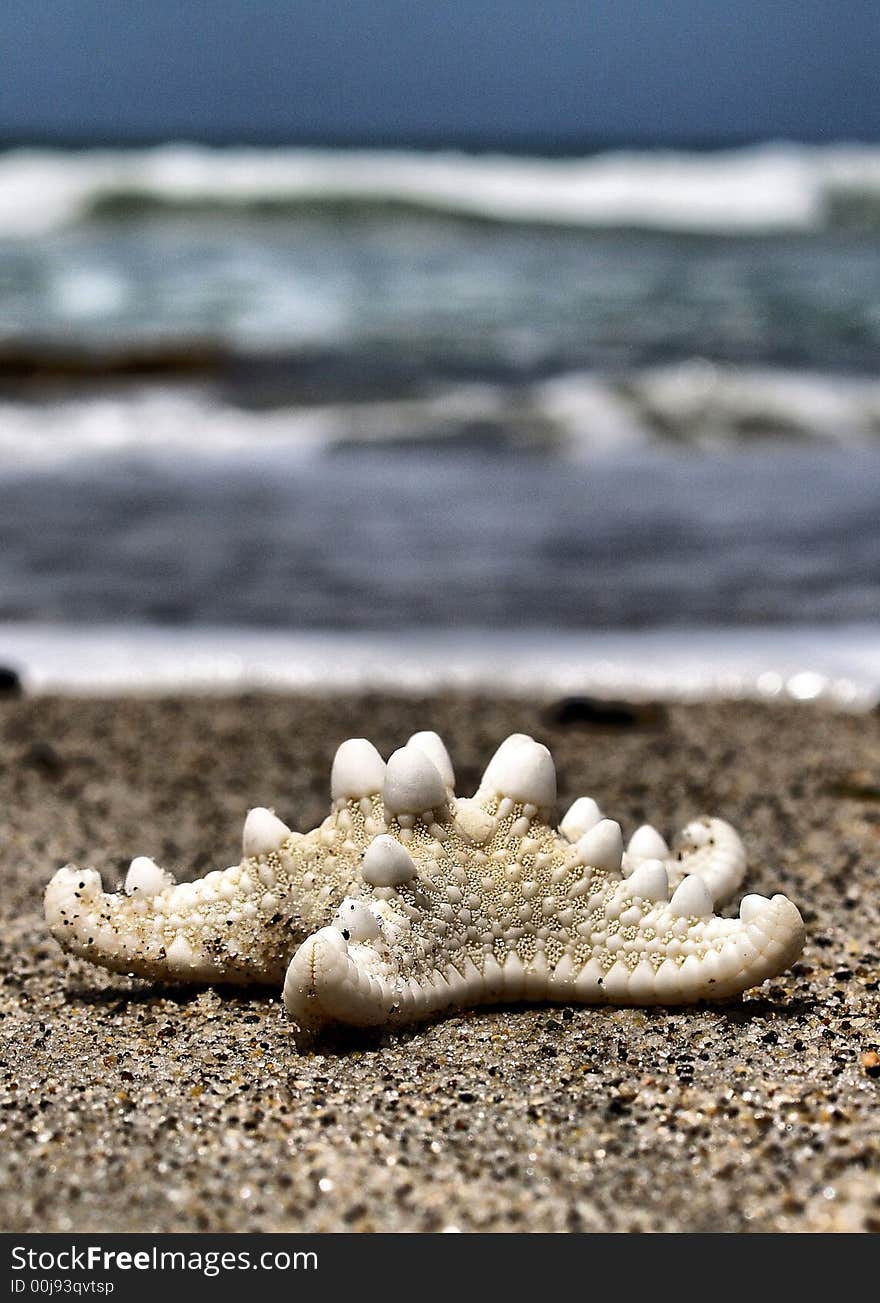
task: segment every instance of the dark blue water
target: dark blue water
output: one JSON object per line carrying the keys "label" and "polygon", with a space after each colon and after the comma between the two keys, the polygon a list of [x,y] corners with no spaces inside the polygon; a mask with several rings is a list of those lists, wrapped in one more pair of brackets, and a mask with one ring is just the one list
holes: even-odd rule
{"label": "dark blue water", "polygon": [[256,465],[159,466],[133,460],[96,471],[90,468],[0,481],[0,618],[70,621],[121,620],[266,626],[391,629],[426,624],[504,628],[537,626],[580,627],[872,620],[880,614],[880,452],[777,448],[715,456],[653,452],[577,465],[541,455],[439,449],[394,455],[371,449]]}

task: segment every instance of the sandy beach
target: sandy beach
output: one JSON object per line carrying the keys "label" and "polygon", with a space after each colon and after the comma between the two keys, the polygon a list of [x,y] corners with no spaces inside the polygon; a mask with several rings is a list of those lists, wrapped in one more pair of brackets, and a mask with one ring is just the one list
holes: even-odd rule
{"label": "sandy beach", "polygon": [[[0,701],[0,862],[3,880],[0,961],[0,1222],[5,1230],[37,1231],[845,1231],[880,1230],[880,1033],[877,1026],[880,961],[880,717],[839,715],[818,707],[735,705],[646,708],[592,723],[541,704],[460,697],[250,697],[149,700],[40,698]],[[112,886],[133,854],[148,853],[186,878],[236,861],[246,807],[266,803],[297,828],[312,827],[326,812],[329,763],[343,737],[367,733],[385,754],[419,728],[437,728],[451,747],[462,792],[471,788],[496,742],[513,730],[529,731],[551,746],[559,773],[560,807],[587,792],[628,831],[647,818],[669,833],[702,811],[720,814],[741,828],[753,864],[747,889],[791,894],[808,924],[808,947],[793,971],[728,1006],[681,1011],[552,1007],[470,1011],[415,1030],[327,1043],[298,1055],[277,992],[170,992],[64,958],[42,924],[41,892],[52,870],[69,859],[99,868]]]}

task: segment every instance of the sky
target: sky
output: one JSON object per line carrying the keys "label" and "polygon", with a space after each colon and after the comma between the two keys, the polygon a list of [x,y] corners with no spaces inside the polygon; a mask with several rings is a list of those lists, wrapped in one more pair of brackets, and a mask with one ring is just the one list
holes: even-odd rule
{"label": "sky", "polygon": [[880,140],[880,3],[876,0],[346,0],[0,0],[0,137],[8,140],[111,141],[175,138],[254,141],[523,142],[720,143],[760,138]]}

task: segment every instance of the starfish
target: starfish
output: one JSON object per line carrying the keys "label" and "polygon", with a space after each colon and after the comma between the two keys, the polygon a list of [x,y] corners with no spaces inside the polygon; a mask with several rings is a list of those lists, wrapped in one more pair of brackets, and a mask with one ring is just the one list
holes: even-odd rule
{"label": "starfish", "polygon": [[293,833],[269,809],[250,810],[245,823],[241,864],[180,885],[147,857],[133,859],[121,893],[105,893],[98,873],[70,865],[56,872],[46,891],[46,921],[64,948],[111,969],[176,983],[284,982],[284,1004],[295,1026],[306,1037],[333,1023],[364,1027],[417,1021],[457,1007],[524,1000],[676,1006],[733,996],[784,970],[801,952],[805,935],[799,911],[786,897],[744,896],[738,918],[719,917],[713,908],[733,895],[745,872],[745,851],[734,829],[720,818],[701,818],[685,827],[673,851],[649,824],[636,830],[624,851],[621,829],[587,796],[575,801],[556,830],[549,823],[556,798],[556,772],[547,748],[519,733],[501,743],[472,798],[455,797],[453,765],[439,736],[423,731],[384,761],[366,739],[350,739],[338,749],[331,772],[331,814],[312,833]]}

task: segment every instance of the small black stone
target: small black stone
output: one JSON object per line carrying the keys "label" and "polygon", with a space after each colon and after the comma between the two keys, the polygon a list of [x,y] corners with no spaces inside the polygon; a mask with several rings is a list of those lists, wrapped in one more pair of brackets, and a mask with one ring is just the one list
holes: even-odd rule
{"label": "small black stone", "polygon": [[20,697],[23,693],[23,686],[18,672],[12,668],[7,666],[0,666],[0,697]]}
{"label": "small black stone", "polygon": [[557,727],[592,727],[610,729],[629,729],[637,727],[656,727],[664,723],[665,713],[663,707],[655,703],[631,703],[584,696],[572,696],[558,700],[547,707],[546,716],[549,723]]}

